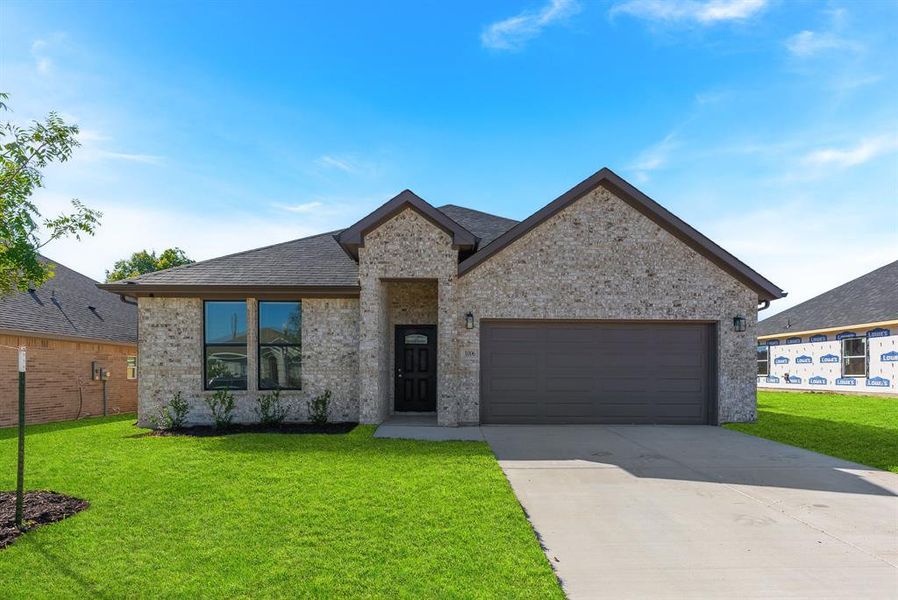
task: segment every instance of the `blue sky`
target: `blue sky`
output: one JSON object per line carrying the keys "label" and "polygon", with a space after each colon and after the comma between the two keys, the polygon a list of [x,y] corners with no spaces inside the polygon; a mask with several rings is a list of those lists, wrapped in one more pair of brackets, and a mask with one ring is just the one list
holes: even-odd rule
{"label": "blue sky", "polygon": [[100,233],[83,243],[64,241],[49,245],[46,254],[95,278],[132,250],[178,245],[197,260],[347,226],[406,187],[436,205],[454,203],[522,219],[604,165],[611,168],[791,293],[772,310],[779,310],[898,258],[898,2],[627,0],[605,2],[526,0],[504,2],[137,3],[7,2],[0,4],[0,88],[10,93],[11,119],[21,122],[56,110],[81,126],[83,146],[71,162],[51,169],[36,201],[50,215],[74,196],[106,213]]}

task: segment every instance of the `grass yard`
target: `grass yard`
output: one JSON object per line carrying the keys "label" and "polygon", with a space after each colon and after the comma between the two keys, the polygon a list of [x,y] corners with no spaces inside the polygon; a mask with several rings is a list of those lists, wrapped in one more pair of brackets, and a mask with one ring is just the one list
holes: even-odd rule
{"label": "grass yard", "polygon": [[758,395],[758,421],[753,424],[728,424],[728,428],[886,470],[898,473],[898,398],[890,398],[854,395],[760,391]]}
{"label": "grass yard", "polygon": [[[48,489],[89,500],[91,508],[69,519],[28,532],[0,554],[0,597],[239,597],[562,598],[560,589],[516,498],[486,444],[466,442],[433,443],[374,439],[372,427],[360,427],[346,435],[247,434],[207,438],[142,436],[130,415],[29,427],[27,440],[26,489]],[[0,432],[0,489],[15,489],[15,430],[3,428]]]}

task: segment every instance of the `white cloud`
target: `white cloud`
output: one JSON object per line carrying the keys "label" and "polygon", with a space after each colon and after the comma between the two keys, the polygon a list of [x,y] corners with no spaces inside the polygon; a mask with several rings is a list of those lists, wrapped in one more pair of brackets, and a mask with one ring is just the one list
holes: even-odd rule
{"label": "white cloud", "polygon": [[856,52],[862,49],[858,43],[852,41],[841,37],[829,32],[816,32],[808,30],[804,30],[788,38],[786,42],[787,49],[795,56],[802,58],[807,58],[826,51],[833,50],[848,50]]}
{"label": "white cloud", "polygon": [[516,50],[521,48],[530,40],[541,34],[544,28],[555,23],[562,21],[579,12],[580,8],[578,3],[574,0],[550,0],[545,6],[535,11],[525,11],[515,16],[494,23],[485,28],[481,35],[481,42],[484,47],[501,50]]}
{"label": "white cloud", "polygon": [[668,164],[671,155],[681,144],[675,132],[672,132],[660,141],[641,152],[634,162],[630,165],[630,169],[636,174],[634,176],[638,183],[645,183],[649,178],[650,173],[663,167]]}
{"label": "white cloud", "polygon": [[324,203],[317,201],[310,202],[292,205],[278,204],[273,204],[274,207],[284,211],[300,214],[305,214],[313,212],[320,208],[324,207]]}
{"label": "white cloud", "polygon": [[[730,217],[713,221],[700,227],[709,237],[788,292],[788,297],[772,303],[770,308],[758,316],[764,318],[804,301],[888,263],[891,257],[898,256],[898,238],[890,227],[871,227],[871,215],[851,206],[851,201],[830,206],[808,201],[768,203],[769,208],[750,209]],[[839,247],[833,247],[833,240],[838,240]],[[838,248],[851,248],[849,253]]]}
{"label": "white cloud", "polygon": [[334,168],[351,174],[357,170],[356,166],[351,159],[329,155],[323,155],[315,161],[317,166]]}
{"label": "white cloud", "polygon": [[813,151],[805,155],[803,163],[815,166],[826,166],[849,167],[859,165],[867,162],[882,155],[898,151],[898,135],[884,135],[864,139],[855,145],[845,148],[824,148]]}
{"label": "white cloud", "polygon": [[[42,250],[48,257],[95,279],[102,280],[115,261],[141,249],[162,249],[173,246],[182,247],[193,260],[202,260],[311,235],[338,228],[335,223],[309,218],[273,218],[269,215],[256,213],[227,211],[210,211],[200,214],[170,207],[156,209],[144,207],[150,203],[123,199],[119,201],[100,201],[93,198],[89,203],[90,207],[102,211],[101,226],[93,237],[83,237],[81,241],[66,239],[54,241]],[[70,211],[69,198],[56,193],[43,193],[35,197],[42,213],[47,216]]]}
{"label": "white cloud", "polygon": [[621,13],[650,21],[685,22],[691,22],[708,25],[720,22],[744,20],[755,15],[765,8],[768,0],[710,0],[706,1],[690,0],[630,0],[613,6],[610,12],[612,16]]}

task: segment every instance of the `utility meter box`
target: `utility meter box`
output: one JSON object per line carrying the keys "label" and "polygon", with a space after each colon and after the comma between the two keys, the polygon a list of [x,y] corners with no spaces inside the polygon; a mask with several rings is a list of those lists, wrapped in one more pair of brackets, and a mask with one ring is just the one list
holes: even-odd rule
{"label": "utility meter box", "polygon": [[91,379],[97,381],[104,380],[108,380],[109,376],[108,370],[103,368],[100,364],[96,362],[91,362]]}

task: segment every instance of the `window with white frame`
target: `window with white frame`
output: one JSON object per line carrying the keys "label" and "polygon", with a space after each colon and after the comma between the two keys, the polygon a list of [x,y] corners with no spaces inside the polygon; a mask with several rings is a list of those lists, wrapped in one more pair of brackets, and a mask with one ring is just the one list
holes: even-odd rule
{"label": "window with white frame", "polygon": [[138,369],[137,356],[127,356],[126,369],[126,379],[131,380],[137,380],[137,375]]}
{"label": "window with white frame", "polygon": [[769,347],[765,345],[759,345],[757,348],[757,376],[765,376],[769,375]]}
{"label": "window with white frame", "polygon": [[842,340],[842,373],[843,377],[863,377],[867,376],[867,339],[864,337],[855,337]]}

